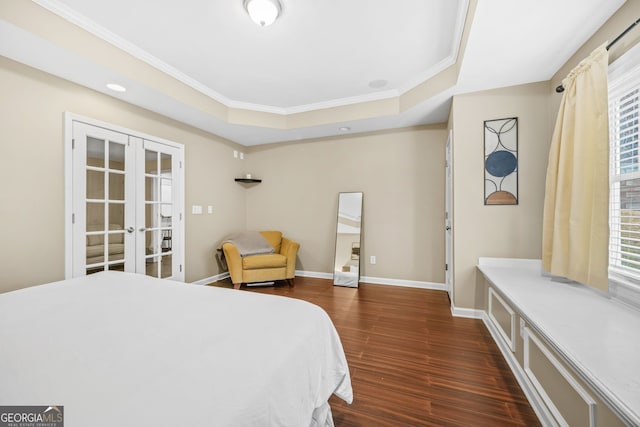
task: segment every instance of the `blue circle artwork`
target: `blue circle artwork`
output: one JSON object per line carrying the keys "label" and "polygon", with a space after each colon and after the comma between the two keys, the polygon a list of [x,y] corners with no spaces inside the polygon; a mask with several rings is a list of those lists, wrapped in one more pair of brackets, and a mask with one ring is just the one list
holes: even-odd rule
{"label": "blue circle artwork", "polygon": [[514,172],[517,166],[517,158],[510,152],[502,150],[500,151],[495,151],[488,156],[485,163],[485,168],[492,176],[499,177],[505,177]]}

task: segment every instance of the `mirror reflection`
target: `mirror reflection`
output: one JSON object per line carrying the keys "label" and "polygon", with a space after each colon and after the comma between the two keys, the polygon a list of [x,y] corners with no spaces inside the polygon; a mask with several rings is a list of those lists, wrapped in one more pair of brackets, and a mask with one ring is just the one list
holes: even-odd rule
{"label": "mirror reflection", "polygon": [[363,192],[349,192],[347,193],[339,193],[337,224],[335,257],[334,262],[334,285],[353,287],[358,287],[360,275],[360,258],[361,236],[362,212]]}

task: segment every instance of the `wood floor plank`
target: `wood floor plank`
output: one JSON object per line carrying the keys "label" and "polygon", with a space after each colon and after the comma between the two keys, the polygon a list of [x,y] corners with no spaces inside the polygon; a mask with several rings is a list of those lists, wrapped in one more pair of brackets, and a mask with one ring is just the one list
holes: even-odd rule
{"label": "wood floor plank", "polygon": [[[322,307],[332,319],[340,336],[349,365],[354,393],[354,403],[348,405],[335,396],[330,399],[335,425],[339,427],[462,426],[540,426],[539,421],[485,326],[480,320],[452,317],[446,292],[420,289],[363,284],[357,289],[333,286],[330,280],[298,277],[294,287],[278,283],[273,287],[241,287],[241,291],[265,293],[303,299]],[[225,281],[214,284],[218,286],[232,287],[231,282]]]}

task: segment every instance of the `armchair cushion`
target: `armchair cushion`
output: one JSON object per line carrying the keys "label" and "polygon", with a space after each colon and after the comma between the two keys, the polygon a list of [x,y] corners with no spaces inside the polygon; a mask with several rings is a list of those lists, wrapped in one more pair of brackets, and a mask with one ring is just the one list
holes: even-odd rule
{"label": "armchair cushion", "polygon": [[282,267],[286,267],[287,263],[287,257],[283,255],[279,254],[267,254],[263,255],[259,255],[249,256],[242,258],[242,266],[244,270],[250,269],[273,268]]}

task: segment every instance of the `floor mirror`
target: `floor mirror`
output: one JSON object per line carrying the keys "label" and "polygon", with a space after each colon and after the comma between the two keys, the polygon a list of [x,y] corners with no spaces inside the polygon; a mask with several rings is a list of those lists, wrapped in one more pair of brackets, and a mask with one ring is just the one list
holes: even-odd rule
{"label": "floor mirror", "polygon": [[360,276],[360,258],[362,219],[363,192],[340,192],[338,200],[338,207],[334,264],[334,285],[339,286],[354,287],[358,287]]}

